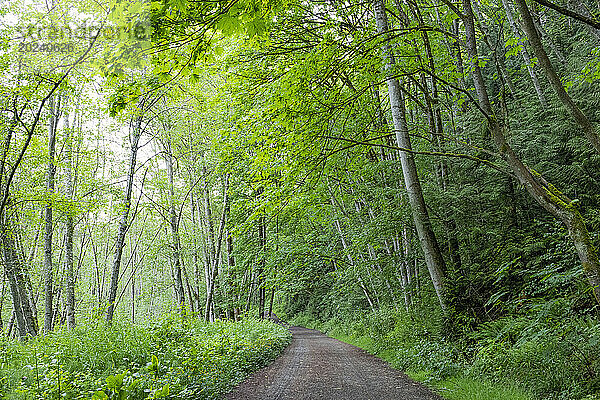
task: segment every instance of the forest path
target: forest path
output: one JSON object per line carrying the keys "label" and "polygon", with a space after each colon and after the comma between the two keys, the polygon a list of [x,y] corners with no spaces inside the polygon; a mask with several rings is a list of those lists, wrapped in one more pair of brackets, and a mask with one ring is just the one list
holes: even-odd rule
{"label": "forest path", "polygon": [[317,331],[299,327],[291,327],[293,337],[291,343],[277,360],[268,366],[251,375],[248,379],[224,397],[228,400],[383,400],[440,400],[443,399],[424,386],[410,379],[404,374],[392,368],[384,361],[367,353],[359,348],[329,337]]}

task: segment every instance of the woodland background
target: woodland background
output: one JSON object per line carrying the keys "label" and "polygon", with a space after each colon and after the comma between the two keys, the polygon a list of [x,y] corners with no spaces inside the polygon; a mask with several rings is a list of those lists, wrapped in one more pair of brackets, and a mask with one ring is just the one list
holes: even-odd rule
{"label": "woodland background", "polygon": [[599,152],[600,7],[595,0],[501,0],[287,1],[226,1],[72,2],[66,0],[42,4],[13,1],[3,4],[0,43],[0,236],[3,272],[0,282],[0,328],[6,348],[19,345],[12,339],[63,334],[103,323],[127,326],[131,335],[169,314],[168,324],[190,333],[189,321],[267,317],[274,309],[282,319],[319,328],[368,348],[420,379],[447,389],[469,385],[507,398],[598,399],[600,391],[599,262],[600,193]]}

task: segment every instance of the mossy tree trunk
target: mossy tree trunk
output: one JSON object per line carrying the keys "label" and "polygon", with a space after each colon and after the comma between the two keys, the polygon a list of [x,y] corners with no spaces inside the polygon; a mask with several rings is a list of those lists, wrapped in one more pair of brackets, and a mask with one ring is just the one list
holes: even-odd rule
{"label": "mossy tree trunk", "polygon": [[488,126],[496,146],[519,181],[533,198],[547,211],[562,222],[568,231],[576,250],[597,302],[600,303],[600,264],[596,250],[593,245],[583,219],[577,207],[577,201],[572,200],[550,183],[545,180],[541,175],[527,166],[516,154],[506,139],[505,127],[501,121],[496,118],[491,105],[481,70],[479,66],[473,12],[471,5],[471,0],[462,0],[464,13],[462,17],[465,27],[465,41],[469,56],[472,61],[472,76],[480,109],[485,113],[488,120]]}

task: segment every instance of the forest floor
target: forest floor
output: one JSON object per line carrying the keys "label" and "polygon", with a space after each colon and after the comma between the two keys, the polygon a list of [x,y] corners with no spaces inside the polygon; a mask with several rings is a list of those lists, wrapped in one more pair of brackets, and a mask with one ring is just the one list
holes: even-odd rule
{"label": "forest floor", "polygon": [[284,400],[384,400],[388,399],[419,400],[439,400],[443,399],[421,384],[414,381],[382,360],[369,354],[357,347],[329,337],[318,331],[299,327],[291,327],[292,342],[275,362],[252,375],[244,382],[224,397],[228,400],[251,400],[255,399]]}

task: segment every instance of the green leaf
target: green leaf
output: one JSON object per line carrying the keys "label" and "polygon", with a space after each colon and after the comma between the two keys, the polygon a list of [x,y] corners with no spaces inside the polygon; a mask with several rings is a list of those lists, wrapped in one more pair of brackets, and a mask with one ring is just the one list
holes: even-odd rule
{"label": "green leaf", "polygon": [[197,73],[192,73],[191,75],[190,73],[189,80],[190,84],[194,84],[198,82],[199,80],[199,75],[195,74]]}
{"label": "green leaf", "polygon": [[262,34],[266,31],[266,24],[263,18],[257,18],[248,23],[247,26],[247,33],[250,37],[263,35]]}
{"label": "green leaf", "polygon": [[112,389],[116,388],[116,380],[115,376],[111,376],[113,375],[106,377],[107,388]]}
{"label": "green leaf", "polygon": [[168,396],[170,392],[170,388],[168,383],[165,385],[159,390],[161,398],[162,397],[166,397]]}
{"label": "green leaf", "polygon": [[178,9],[183,11],[187,9],[187,0],[172,0],[171,3],[174,8]]}
{"label": "green leaf", "polygon": [[238,18],[228,15],[224,15],[217,24],[217,29],[221,30],[224,35],[231,35],[235,33],[239,30],[240,26],[240,22]]}
{"label": "green leaf", "polygon": [[108,400],[108,397],[104,391],[96,391],[98,392],[94,393],[91,399],[92,400]]}
{"label": "green leaf", "polygon": [[108,388],[116,391],[120,389],[122,387],[124,378],[125,377],[125,373],[114,375],[106,377],[107,386]]}

